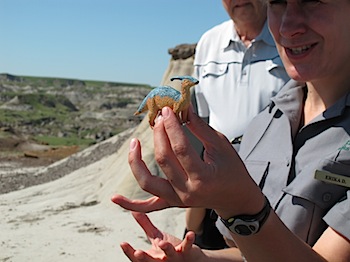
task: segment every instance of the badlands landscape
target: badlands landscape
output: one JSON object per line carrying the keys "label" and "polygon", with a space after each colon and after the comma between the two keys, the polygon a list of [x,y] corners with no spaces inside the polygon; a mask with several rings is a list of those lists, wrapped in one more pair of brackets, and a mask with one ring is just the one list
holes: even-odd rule
{"label": "badlands landscape", "polygon": [[[106,136],[99,140],[97,134],[75,137],[94,140],[92,143],[73,152],[73,145],[66,145],[67,152],[63,151],[58,159],[46,158],[40,153],[59,149],[27,138],[31,135],[19,136],[8,126],[2,127],[2,132],[13,132],[2,136],[0,147],[5,148],[5,142],[19,140],[14,144],[17,150],[16,155],[7,149],[7,154],[1,154],[0,173],[2,194],[0,194],[0,219],[1,223],[0,246],[0,261],[70,261],[74,262],[85,261],[129,261],[118,246],[123,241],[131,242],[136,248],[146,249],[150,246],[141,229],[132,218],[130,213],[113,204],[110,199],[113,194],[118,193],[131,198],[148,198],[148,194],[140,190],[131,172],[127,162],[128,145],[131,138],[136,137],[140,139],[143,149],[143,158],[154,175],[163,176],[155,162],[153,152],[154,147],[152,133],[146,117],[114,134],[114,130],[105,132]],[[174,75],[192,75],[192,65],[195,45],[181,45],[168,50],[171,56],[168,67],[165,71],[161,84],[174,85],[167,80]],[[173,208],[171,209],[150,213],[151,220],[160,228],[181,238],[184,230],[184,210]],[[62,132],[55,135],[59,137],[66,137],[70,134]],[[82,132],[76,134],[87,134]]]}

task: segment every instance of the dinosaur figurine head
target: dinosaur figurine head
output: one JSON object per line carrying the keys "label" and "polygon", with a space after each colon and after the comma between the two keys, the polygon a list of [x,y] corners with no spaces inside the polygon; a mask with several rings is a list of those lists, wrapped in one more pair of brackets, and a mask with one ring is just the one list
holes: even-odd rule
{"label": "dinosaur figurine head", "polygon": [[181,84],[182,88],[185,88],[189,90],[191,87],[199,83],[199,81],[195,78],[191,76],[175,76],[170,79],[171,81],[176,80],[181,80]]}

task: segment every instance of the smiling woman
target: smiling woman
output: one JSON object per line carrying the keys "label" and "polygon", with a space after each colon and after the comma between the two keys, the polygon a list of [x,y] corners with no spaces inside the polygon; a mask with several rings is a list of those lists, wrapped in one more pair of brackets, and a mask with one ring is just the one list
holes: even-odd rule
{"label": "smiling woman", "polygon": [[[270,1],[270,28],[274,35],[280,53],[284,60],[284,63],[290,75],[295,79],[301,81],[308,79],[325,79],[321,82],[325,85],[333,85],[344,79],[348,74],[348,59],[350,52],[348,45],[350,38],[347,27],[346,21],[348,17],[347,13],[337,11],[344,6],[344,1],[306,1],[301,4],[293,3],[281,3],[277,1]],[[281,14],[287,12],[289,14],[282,20]],[[317,67],[312,66],[317,63]],[[327,77],[329,81],[325,81]],[[337,29],[334,30],[335,25]]]}
{"label": "smiling woman", "polygon": [[[143,161],[140,142],[135,138],[130,142],[129,164],[142,189],[155,195],[147,200],[131,200],[116,194],[111,200],[127,209],[142,212],[147,212],[173,207],[209,207],[214,209],[221,219],[217,223],[222,233],[239,247],[214,251],[202,250],[193,244],[195,237],[193,232],[188,232],[182,241],[157,229],[147,218],[145,214],[135,212],[134,217],[146,233],[153,245],[149,251],[135,250],[128,242],[120,245],[131,261],[242,261],[242,255],[248,261],[350,261],[350,190],[348,185],[329,183],[329,179],[339,181],[343,177],[350,179],[350,151],[346,149],[350,139],[350,59],[350,36],[348,32],[350,25],[350,1],[344,0],[306,1],[287,0],[283,1],[268,1],[268,22],[283,62],[289,75],[297,81],[292,80],[272,99],[270,105],[252,121],[244,135],[238,156],[225,136],[209,127],[190,110],[189,115],[190,124],[186,126],[203,144],[205,149],[203,161],[196,153],[172,111],[165,107],[154,128],[155,157],[166,178],[154,177]],[[251,230],[237,230],[237,225]]]}

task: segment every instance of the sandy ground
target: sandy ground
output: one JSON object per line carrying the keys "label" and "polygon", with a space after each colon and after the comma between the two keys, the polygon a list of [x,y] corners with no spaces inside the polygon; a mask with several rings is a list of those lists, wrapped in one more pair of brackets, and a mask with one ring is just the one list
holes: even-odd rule
{"label": "sandy ground", "polygon": [[[0,194],[0,261],[26,262],[30,261],[41,262],[54,261],[67,262],[88,262],[92,261],[115,262],[121,262],[128,261],[119,247],[120,242],[126,241],[131,243],[137,248],[147,249],[149,245],[142,230],[133,219],[130,213],[113,204],[110,199],[113,194],[119,193],[134,199],[148,197],[137,185],[128,165],[127,157],[130,134],[126,134],[114,137],[95,146],[45,167],[25,169],[21,168],[7,172],[0,162],[0,188],[4,194]],[[185,223],[184,209],[173,209],[156,212],[150,214],[151,219],[160,229],[182,238]],[[152,173],[159,175],[159,171],[154,162],[152,132],[148,125],[148,121],[143,121],[131,135],[139,138],[142,144],[144,161],[148,164]],[[163,76],[162,85],[170,85],[179,89],[180,81],[174,83],[169,80],[172,75],[191,75],[193,71],[193,57],[186,59],[171,60]]]}
{"label": "sandy ground", "polygon": [[[24,168],[20,172],[30,174],[34,181],[37,176],[39,181],[27,186],[23,184],[22,189],[0,195],[0,261],[46,261],[105,261],[128,261],[119,247],[119,243],[126,241],[131,243],[138,248],[147,249],[149,245],[142,230],[133,219],[130,213],[113,204],[109,198],[115,193],[120,193],[133,198],[144,198],[148,196],[139,189],[130,171],[127,162],[128,143],[130,134],[124,134],[112,138],[95,147],[85,150],[44,168],[27,172]],[[159,228],[182,238],[184,226],[184,210],[175,208],[162,211],[151,213],[150,217]],[[135,134],[148,145],[149,135]],[[3,178],[11,174],[2,173]],[[96,157],[101,154],[105,156]]]}

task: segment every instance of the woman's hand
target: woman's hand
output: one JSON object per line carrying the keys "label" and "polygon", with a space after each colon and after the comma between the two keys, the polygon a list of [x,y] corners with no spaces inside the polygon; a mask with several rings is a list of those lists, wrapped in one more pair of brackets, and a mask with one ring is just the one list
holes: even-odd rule
{"label": "woman's hand", "polygon": [[113,196],[112,201],[127,209],[146,212],[172,207],[203,207],[215,209],[222,216],[230,216],[249,212],[253,213],[259,211],[264,201],[260,190],[249,176],[241,160],[225,136],[215,131],[190,110],[188,128],[203,144],[205,149],[203,161],[191,145],[189,140],[171,109],[166,107],[162,111],[162,115],[158,117],[154,130],[155,159],[168,179],[153,176],[142,159],[140,142],[135,138],[130,142],[129,163],[134,175],[142,189],[155,196],[145,200],[130,200],[119,195]]}
{"label": "woman's hand", "polygon": [[121,243],[121,247],[126,256],[132,261],[144,261],[148,262],[153,261],[163,261],[165,260],[170,262],[173,261],[193,261],[195,255],[199,255],[202,253],[199,248],[193,245],[194,240],[195,236],[193,232],[188,232],[183,241],[173,236],[166,233],[162,232],[152,224],[147,215],[142,213],[132,212],[135,219],[143,229],[152,245],[152,247],[149,251],[135,250],[129,243]]}

